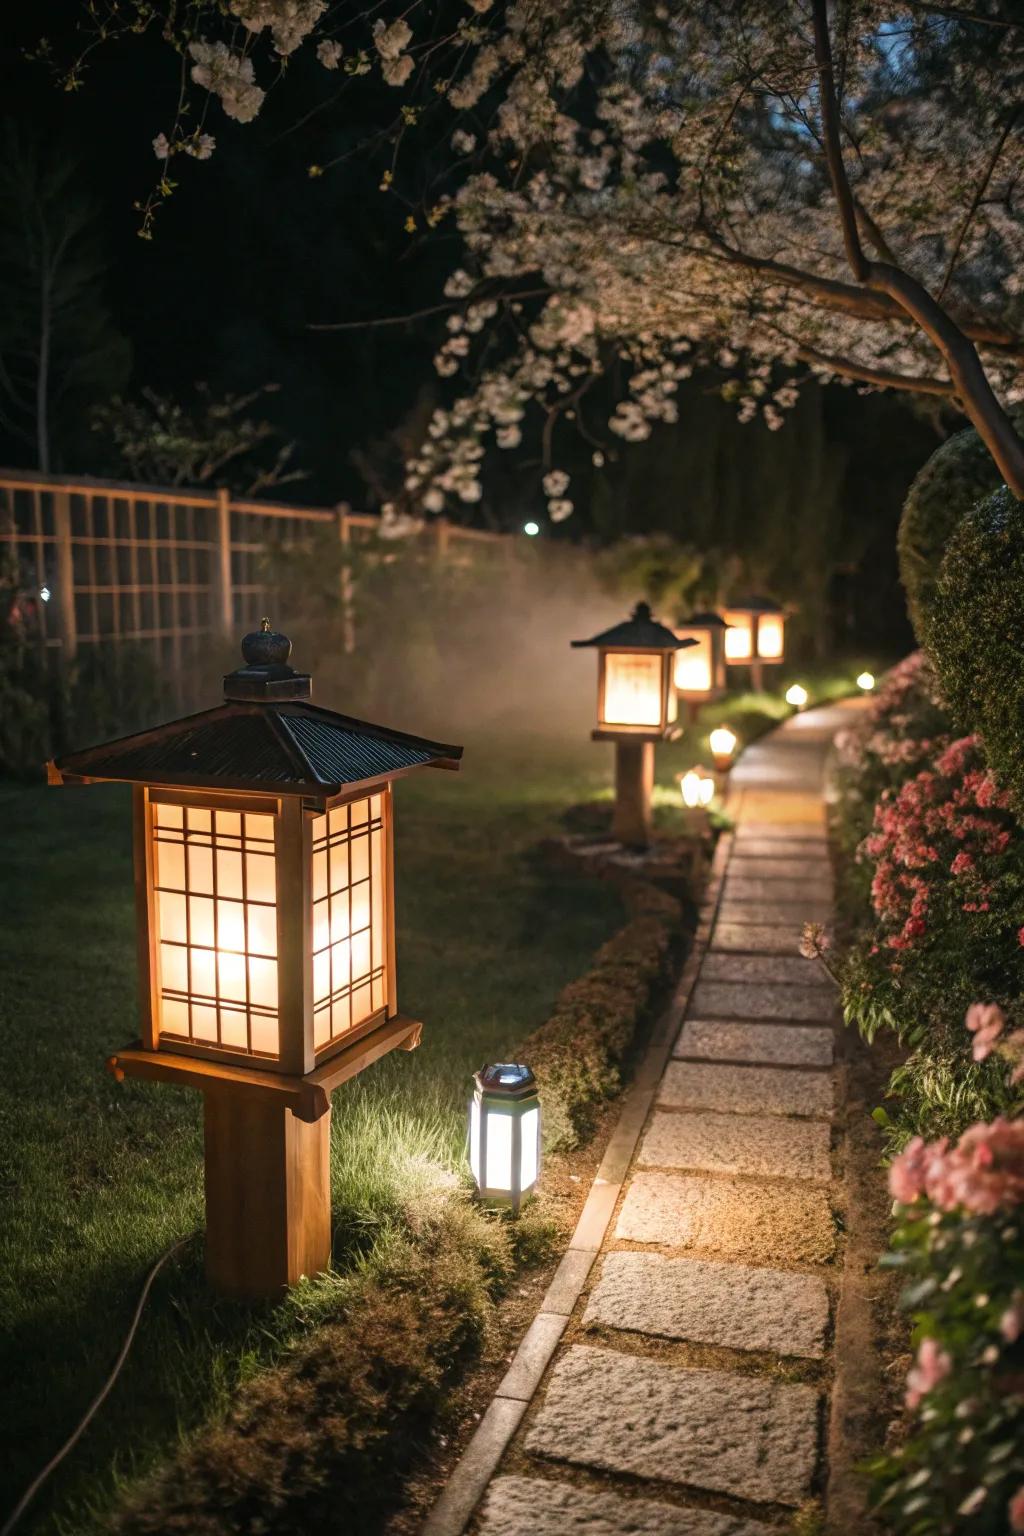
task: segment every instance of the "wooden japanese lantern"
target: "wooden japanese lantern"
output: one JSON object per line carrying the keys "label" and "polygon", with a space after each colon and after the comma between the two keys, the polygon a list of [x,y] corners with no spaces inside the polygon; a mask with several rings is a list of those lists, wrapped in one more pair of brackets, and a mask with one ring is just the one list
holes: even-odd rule
{"label": "wooden japanese lantern", "polygon": [[626,845],[644,847],[650,839],[654,744],[676,735],[677,704],[673,673],[675,653],[696,645],[696,640],[678,638],[672,631],[653,619],[648,603],[638,603],[630,619],[591,638],[572,642],[573,648],[595,648],[598,652],[597,724],[591,739],[613,741],[616,746],[616,793],[612,834]]}
{"label": "wooden japanese lantern", "polygon": [[204,1095],[208,1278],[224,1294],[265,1297],[328,1265],[330,1257],[329,1127],[331,1090],[391,1050],[416,1047],[422,1026],[399,1012],[396,994],[392,782],[425,767],[457,769],[463,750],[319,709],[310,702],[311,678],[289,667],[290,640],[263,627],[242,642],[245,665],[225,677],[223,705],[65,757],[48,766],[51,784],[132,783],[141,1036],[107,1063],[116,1077],[133,1076],[201,1089]]}
{"label": "wooden japanese lantern", "polygon": [[691,719],[695,717],[700,705],[724,696],[727,687],[725,651],[726,621],[715,612],[700,612],[689,615],[673,628],[678,641],[693,643],[676,652],[674,664],[674,684],[677,697],[685,702]]}
{"label": "wooden japanese lantern", "polygon": [[760,689],[763,683],[763,665],[782,663],[785,653],[785,611],[772,598],[751,596],[735,600],[726,607],[723,616],[728,627],[725,636],[725,659],[727,664],[749,666],[755,688]]}

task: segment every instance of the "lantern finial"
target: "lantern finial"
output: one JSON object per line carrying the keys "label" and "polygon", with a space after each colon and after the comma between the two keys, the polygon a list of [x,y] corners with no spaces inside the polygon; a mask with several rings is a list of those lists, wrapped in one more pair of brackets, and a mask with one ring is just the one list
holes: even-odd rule
{"label": "lantern finial", "polygon": [[637,622],[648,623],[652,621],[652,611],[649,603],[645,601],[641,601],[636,604],[632,614],[632,621]]}
{"label": "lantern finial", "polygon": [[246,634],[240,644],[245,665],[226,675],[224,681],[226,698],[241,701],[275,700],[309,698],[311,694],[311,677],[307,674],[297,673],[288,663],[292,648],[291,640],[284,634],[271,629],[269,617],[262,617],[258,630]]}

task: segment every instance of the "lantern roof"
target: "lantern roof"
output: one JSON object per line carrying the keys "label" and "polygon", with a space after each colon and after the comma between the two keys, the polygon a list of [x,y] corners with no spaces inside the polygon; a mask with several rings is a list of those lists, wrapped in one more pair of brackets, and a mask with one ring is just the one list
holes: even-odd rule
{"label": "lantern roof", "polygon": [[653,619],[649,605],[643,601],[636,605],[630,618],[589,639],[571,641],[573,648],[598,647],[664,651],[681,649],[698,643],[691,639],[679,639],[672,630]]}
{"label": "lantern roof", "polygon": [[729,627],[721,615],[713,611],[699,611],[691,614],[679,620],[677,627],[682,629],[689,628],[724,629]]}
{"label": "lantern roof", "polygon": [[529,1066],[519,1063],[496,1063],[485,1065],[475,1075],[475,1082],[478,1089],[489,1096],[511,1099],[517,1099],[536,1093],[536,1077]]}
{"label": "lantern roof", "polygon": [[464,748],[426,739],[323,709],[309,702],[310,678],[286,666],[291,643],[265,628],[242,643],[246,665],[225,677],[224,704],[141,732],[59,757],[50,767],[50,781],[109,780],[188,788],[307,795],[326,800],[352,786],[383,782],[425,767],[458,769]]}
{"label": "lantern roof", "polygon": [[748,594],[731,601],[724,606],[729,610],[763,613],[780,613],[784,611],[781,605],[772,598],[761,595],[752,595]]}

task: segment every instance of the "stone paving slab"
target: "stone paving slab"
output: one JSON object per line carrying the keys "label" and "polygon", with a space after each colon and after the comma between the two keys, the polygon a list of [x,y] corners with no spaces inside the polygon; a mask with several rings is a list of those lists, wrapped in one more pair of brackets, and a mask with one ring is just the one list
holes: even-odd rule
{"label": "stone paving slab", "polygon": [[718,924],[749,923],[763,925],[767,919],[770,925],[791,927],[798,942],[803,925],[809,921],[828,923],[832,918],[832,906],[830,902],[820,898],[796,902],[739,900],[726,893],[718,911]]}
{"label": "stone paving slab", "polygon": [[618,1216],[615,1239],[769,1262],[826,1264],[835,1253],[835,1228],[825,1189],[804,1185],[755,1185],[742,1180],[639,1171],[635,1173]]}
{"label": "stone paving slab", "polygon": [[832,1029],[804,1025],[792,1026],[773,1022],[769,1024],[719,1020],[687,1020],[672,1052],[676,1058],[802,1066],[831,1067],[834,1059],[834,1035]]}
{"label": "stone paving slab", "polygon": [[826,1184],[831,1177],[829,1126],[823,1122],[790,1120],[708,1112],[667,1112],[661,1109],[655,1113],[640,1148],[639,1161],[647,1166],[711,1171],[722,1173],[804,1180]]}
{"label": "stone paving slab", "polygon": [[721,910],[709,947],[709,953],[754,953],[788,955],[799,955],[801,927],[800,923],[766,924],[752,923],[725,917]]}
{"label": "stone paving slab", "polygon": [[575,1345],[556,1364],[541,1408],[528,1431],[525,1444],[529,1452],[600,1469],[738,1496],[752,1502],[798,1504],[809,1494],[817,1453],[818,1394],[813,1388],[724,1372],[681,1368],[607,1350]]}
{"label": "stone paving slab", "polygon": [[826,846],[827,839],[823,818],[820,826],[779,823],[774,821],[759,821],[745,816],[734,829],[735,846],[738,852],[750,841],[765,839],[790,845],[809,843]]}
{"label": "stone paving slab", "polygon": [[802,957],[732,956],[719,953],[709,953],[703,959],[700,975],[702,981],[739,982],[818,988],[826,992],[834,999],[836,993],[835,985],[817,962],[810,962]]}
{"label": "stone paving slab", "polygon": [[730,861],[728,872],[730,877],[801,881],[808,878],[832,885],[831,868],[820,859],[809,859],[801,856],[783,857],[747,857],[745,849],[738,848]]}
{"label": "stone paving slab", "polygon": [[487,1494],[478,1528],[479,1536],[771,1536],[771,1529],[763,1524],[699,1508],[686,1508],[648,1499],[626,1497],[603,1490],[595,1492],[571,1484],[537,1477],[504,1476],[494,1479]]}
{"label": "stone paving slab", "polygon": [[696,1108],[741,1115],[796,1115],[808,1117],[829,1117],[834,1107],[834,1084],[828,1072],[803,1070],[761,1065],[736,1065],[713,1063],[673,1061],[667,1065],[658,1096],[660,1105],[689,1109]]}
{"label": "stone paving slab", "polygon": [[694,990],[690,1009],[696,1017],[731,1017],[749,1020],[776,1019],[830,1023],[836,1016],[835,993],[824,994],[816,989],[799,989],[777,984],[700,981]]}
{"label": "stone paving slab", "polygon": [[723,884],[723,898],[725,902],[746,902],[762,904],[765,909],[764,915],[778,903],[811,903],[829,905],[833,897],[832,881],[827,878],[784,879],[735,877],[730,873]]}
{"label": "stone paving slab", "polygon": [[734,857],[746,861],[758,861],[772,859],[798,859],[812,863],[829,863],[828,843],[824,837],[778,837],[743,834],[743,828],[738,828],[736,834]]}
{"label": "stone paving slab", "polygon": [[671,1259],[655,1253],[613,1252],[605,1258],[599,1281],[591,1295],[582,1323],[747,1351],[770,1351],[786,1357],[822,1358],[829,1309],[827,1289],[820,1277],[732,1263],[684,1258]]}

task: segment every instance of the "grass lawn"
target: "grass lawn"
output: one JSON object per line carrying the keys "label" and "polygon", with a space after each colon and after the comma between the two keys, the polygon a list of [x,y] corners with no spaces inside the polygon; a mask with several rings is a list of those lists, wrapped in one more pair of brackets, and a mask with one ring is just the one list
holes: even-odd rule
{"label": "grass lawn", "polygon": [[[175,1240],[203,1226],[200,1095],[159,1085],[116,1083],[102,1070],[105,1056],[137,1034],[128,793],[117,786],[57,790],[3,786],[0,793],[3,882],[0,891],[0,1294],[4,1379],[0,1402],[0,1511],[6,1510],[71,1430],[114,1361],[147,1267]],[[500,1059],[545,1018],[560,987],[584,970],[594,950],[621,923],[621,907],[610,886],[554,873],[531,857],[536,840],[555,831],[568,804],[610,791],[611,748],[519,738],[514,745],[470,742],[462,775],[431,773],[397,785],[398,974],[401,1008],[427,1023],[421,1049],[388,1057],[334,1095],[332,1186],[336,1268],[349,1269],[402,1217],[398,1195],[421,1171],[461,1170],[468,1080],[483,1060]],[[250,1309],[211,1298],[203,1285],[201,1244],[193,1241],[157,1280],[129,1363],[99,1416],[23,1522],[23,1531],[78,1533],[100,1528],[119,1485],[135,1477],[228,1403],[236,1387],[321,1316],[315,1287],[299,1288],[281,1305]],[[701,744],[695,735],[658,752],[658,822],[670,826],[677,803],[672,776],[695,761]],[[699,733],[725,717],[749,740],[779,715],[778,706],[747,695],[709,711]]]}

